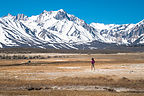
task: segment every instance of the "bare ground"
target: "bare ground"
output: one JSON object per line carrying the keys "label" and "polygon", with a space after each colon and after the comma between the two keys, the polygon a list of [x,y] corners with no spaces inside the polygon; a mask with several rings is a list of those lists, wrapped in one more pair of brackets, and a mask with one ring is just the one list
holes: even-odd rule
{"label": "bare ground", "polygon": [[[51,58],[47,59],[33,59],[25,60],[21,59],[15,60],[0,60],[0,95],[9,95],[7,96],[14,94],[13,96],[17,94],[21,94],[24,95],[23,92],[27,95],[36,94],[52,94],[47,96],[56,96],[59,94],[64,94],[61,96],[97,96],[93,94],[104,94],[100,96],[143,96],[144,94],[144,54],[142,53],[127,53],[127,54],[29,54],[32,55],[36,55],[51,56]],[[94,57],[96,61],[95,68],[96,66],[96,70],[91,70],[90,67],[90,60],[93,56]],[[61,56],[64,55],[65,57],[66,58],[60,57],[54,57],[57,56]],[[30,60],[32,62],[29,64],[25,63]],[[69,95],[74,92],[76,94],[74,95]],[[87,94],[89,95],[84,95],[83,93]],[[10,55],[12,54],[7,54]],[[127,93],[122,93],[125,92]]]}

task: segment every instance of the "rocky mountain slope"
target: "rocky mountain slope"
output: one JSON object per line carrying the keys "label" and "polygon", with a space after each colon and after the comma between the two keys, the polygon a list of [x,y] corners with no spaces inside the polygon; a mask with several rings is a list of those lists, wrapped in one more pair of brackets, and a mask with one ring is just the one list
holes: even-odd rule
{"label": "rocky mountain slope", "polygon": [[24,15],[25,14],[18,14],[17,16],[13,16],[9,14],[7,15],[9,16],[1,17],[0,20],[0,46],[1,48],[10,47],[29,47],[46,48],[50,48],[63,49],[61,48],[70,49],[77,49],[84,48],[89,49],[106,48],[107,46],[111,46],[114,44],[120,45],[123,44],[143,44],[144,42],[144,35],[143,37],[144,31],[144,20],[136,24],[125,24],[121,25],[111,24],[107,25],[98,23],[94,23],[88,24],[83,20],[80,19],[73,15],[71,15],[66,12],[62,9],[61,9],[57,11],[45,11],[45,10],[39,15],[29,17]]}

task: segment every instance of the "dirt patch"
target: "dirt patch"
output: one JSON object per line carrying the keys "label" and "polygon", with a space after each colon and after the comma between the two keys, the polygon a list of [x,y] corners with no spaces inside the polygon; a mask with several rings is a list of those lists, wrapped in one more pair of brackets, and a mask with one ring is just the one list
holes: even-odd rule
{"label": "dirt patch", "polygon": [[50,90],[44,91],[46,90],[42,91],[44,90],[37,91],[39,90],[29,91],[24,91],[17,90],[13,91],[0,91],[0,95],[3,96],[46,96],[44,95],[49,96],[143,96],[144,94],[142,93],[119,93],[115,92],[101,91],[87,91],[83,90],[85,91],[79,90],[81,91],[75,90]]}

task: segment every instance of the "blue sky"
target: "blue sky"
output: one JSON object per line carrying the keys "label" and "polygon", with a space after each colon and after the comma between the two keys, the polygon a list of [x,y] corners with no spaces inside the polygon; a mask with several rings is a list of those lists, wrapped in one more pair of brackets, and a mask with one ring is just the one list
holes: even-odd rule
{"label": "blue sky", "polygon": [[15,15],[19,13],[22,14],[22,13],[28,16],[37,15],[41,13],[42,13],[43,10],[52,11],[52,10],[55,11],[60,9],[64,9],[67,13],[72,14],[82,19],[88,23],[94,22],[98,23],[111,24],[119,24],[136,23],[144,19],[144,0],[1,0],[0,3],[0,17],[7,15],[9,13],[13,15]]}

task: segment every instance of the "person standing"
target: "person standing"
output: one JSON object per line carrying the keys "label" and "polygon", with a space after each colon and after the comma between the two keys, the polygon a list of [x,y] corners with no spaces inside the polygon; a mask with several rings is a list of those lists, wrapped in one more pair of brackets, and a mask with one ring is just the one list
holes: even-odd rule
{"label": "person standing", "polygon": [[91,60],[91,70],[95,70],[95,61],[93,57]]}

